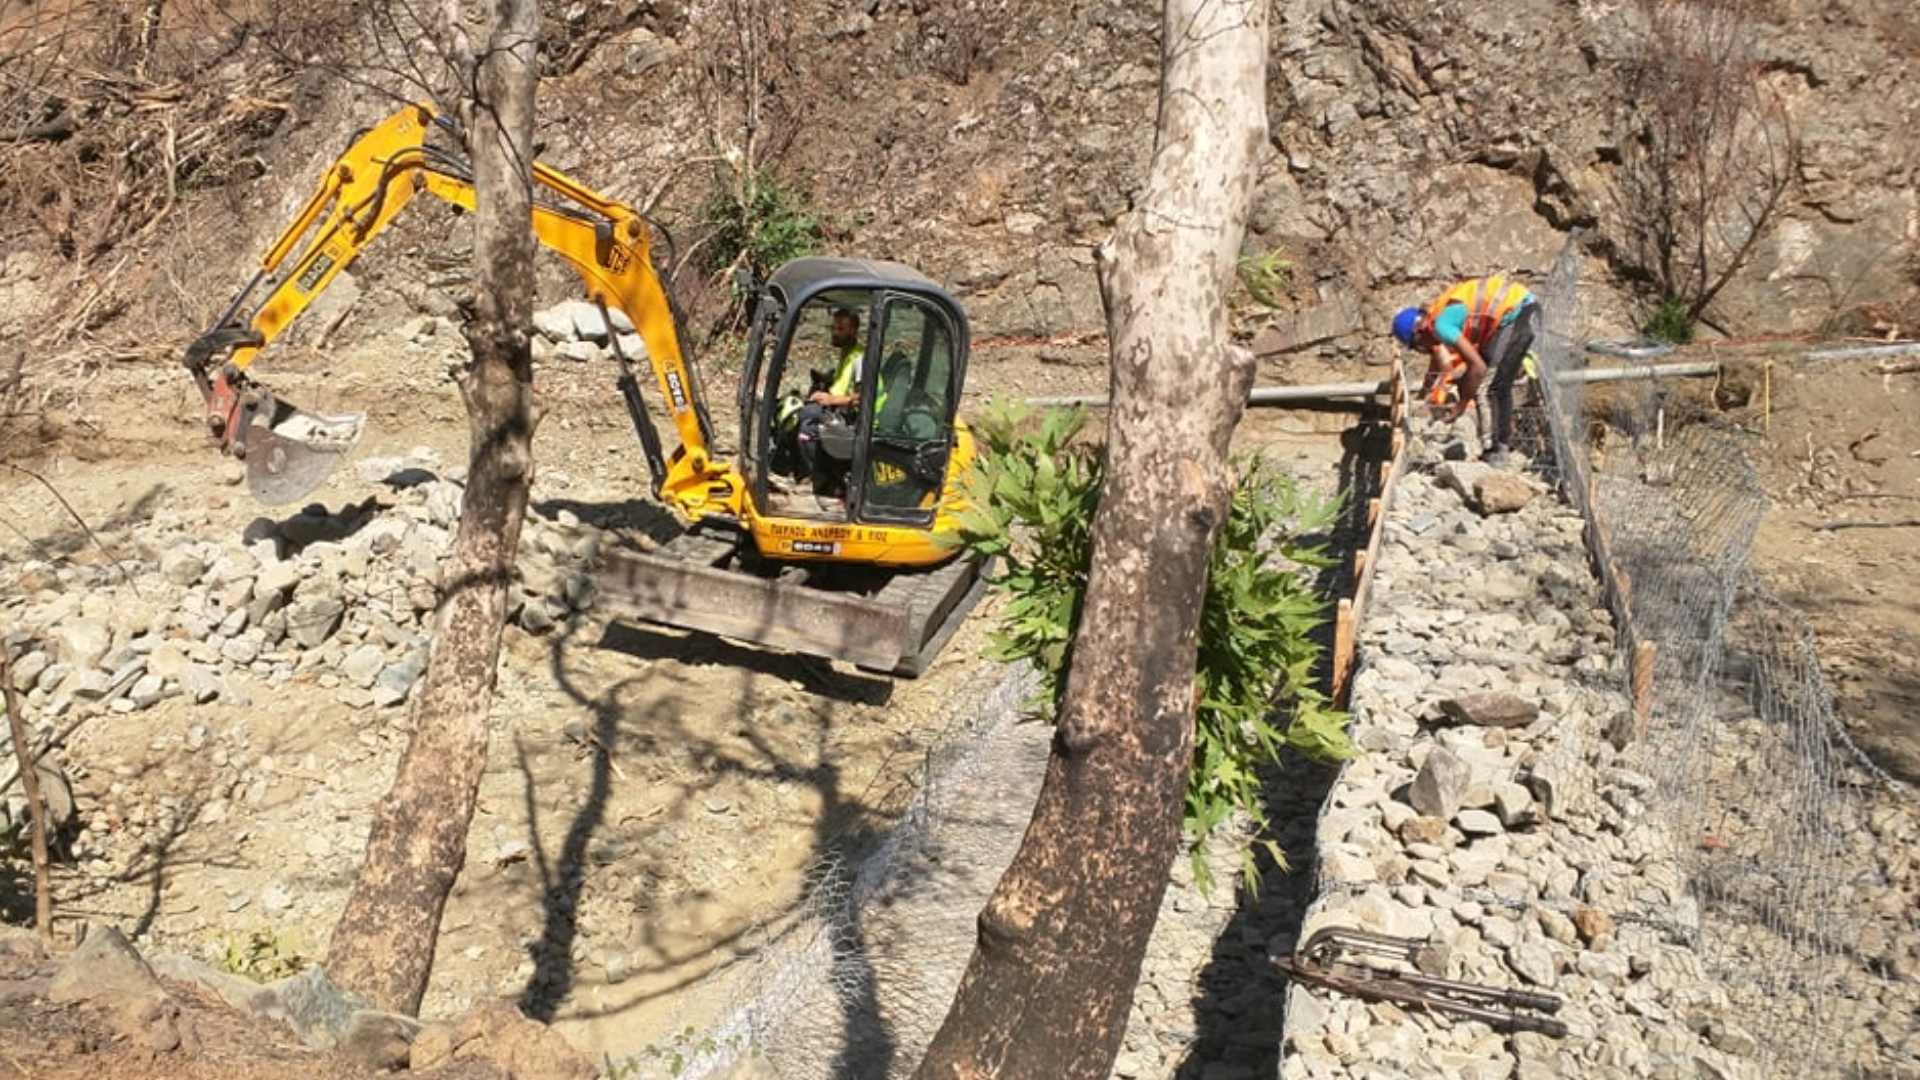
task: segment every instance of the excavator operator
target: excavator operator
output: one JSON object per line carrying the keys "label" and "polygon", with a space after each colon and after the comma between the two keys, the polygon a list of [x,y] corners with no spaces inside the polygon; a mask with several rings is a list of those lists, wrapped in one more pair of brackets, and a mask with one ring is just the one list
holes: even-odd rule
{"label": "excavator operator", "polygon": [[821,449],[822,429],[830,414],[836,413],[850,421],[852,412],[859,407],[859,381],[865,352],[859,341],[859,314],[850,307],[840,305],[833,313],[831,341],[837,355],[835,372],[826,387],[814,389],[799,412],[796,437],[801,461],[819,494],[839,494],[844,485],[844,477],[836,476],[834,465]]}

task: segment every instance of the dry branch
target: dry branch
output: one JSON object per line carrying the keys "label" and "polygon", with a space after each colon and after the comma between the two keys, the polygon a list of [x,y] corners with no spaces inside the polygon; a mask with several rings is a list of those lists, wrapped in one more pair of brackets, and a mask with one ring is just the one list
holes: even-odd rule
{"label": "dry branch", "polygon": [[1853,529],[1887,529],[1920,527],[1920,519],[1905,519],[1896,521],[1880,522],[1830,522],[1813,524],[1809,526],[1814,532],[1834,532]]}

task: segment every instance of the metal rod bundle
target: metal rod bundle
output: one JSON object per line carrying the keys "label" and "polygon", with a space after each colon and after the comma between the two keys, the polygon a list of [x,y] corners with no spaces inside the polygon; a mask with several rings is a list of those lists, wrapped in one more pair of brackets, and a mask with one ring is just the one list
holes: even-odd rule
{"label": "metal rod bundle", "polygon": [[1532,1032],[1555,1038],[1566,1037],[1567,1024],[1548,1015],[1560,1010],[1562,999],[1544,992],[1494,987],[1435,977],[1399,967],[1380,966],[1342,957],[1380,958],[1413,968],[1424,943],[1416,939],[1401,938],[1352,928],[1328,927],[1316,931],[1290,956],[1271,958],[1276,968],[1294,980],[1369,1000],[1379,1000],[1479,1020],[1498,1030]]}

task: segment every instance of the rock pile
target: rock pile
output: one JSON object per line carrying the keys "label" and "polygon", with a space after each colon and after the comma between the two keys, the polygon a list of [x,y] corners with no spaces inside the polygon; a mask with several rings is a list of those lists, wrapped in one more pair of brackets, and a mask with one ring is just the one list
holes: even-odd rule
{"label": "rock pile", "polygon": [[[1485,466],[1440,460],[1437,450],[1418,446],[1386,522],[1353,694],[1354,738],[1362,753],[1337,778],[1317,824],[1318,894],[1300,931],[1266,943],[1282,955],[1325,927],[1349,928],[1419,943],[1400,970],[1489,987],[1552,994],[1568,1032],[1563,1039],[1295,984],[1287,993],[1282,1076],[1296,1078],[1390,1075],[1413,1077],[1681,1076],[1754,1077],[1773,1075],[1781,1049],[1703,956],[1701,903],[1677,856],[1696,838],[1675,837],[1652,797],[1654,781],[1632,755],[1630,711],[1612,655],[1612,623],[1588,567],[1579,514],[1545,493],[1516,507],[1510,473],[1496,479],[1502,498],[1490,503]],[[1889,978],[1868,959],[1846,983],[1846,1017],[1818,1021],[1835,1060],[1857,1068],[1895,1061],[1911,1035],[1917,992],[1911,976]],[[1882,845],[1911,845],[1917,825],[1911,807],[1875,818]],[[1901,944],[1886,955],[1920,958],[1920,937],[1908,918]]]}
{"label": "rock pile", "polygon": [[[450,549],[463,495],[461,469],[446,470],[428,450],[403,459],[363,459],[355,465],[360,479],[384,493],[334,511],[315,503],[282,520],[259,516],[234,543],[203,539],[199,523],[159,514],[132,533],[129,549],[107,564],[59,558],[25,560],[14,568],[16,590],[0,601],[8,620],[15,686],[32,717],[50,721],[99,710],[138,712],[171,695],[244,704],[246,695],[231,676],[241,670],[268,687],[308,673],[352,706],[387,707],[404,703],[425,666],[441,560]],[[603,534],[564,510],[550,520],[531,515],[521,536],[520,583],[508,619],[529,632],[542,633],[592,604],[590,566],[600,549]],[[599,360],[616,344],[629,358],[644,358],[644,348],[625,313],[572,299],[534,313],[536,363]],[[445,337],[445,319],[421,315],[400,332],[408,349]]]}
{"label": "rock pile", "polygon": [[[430,460],[360,462],[361,479],[383,484],[390,494],[332,511],[316,504],[282,520],[259,517],[234,542],[200,539],[180,520],[157,516],[138,531],[123,558],[110,564],[34,560],[18,566],[18,591],[3,601],[16,654],[13,675],[29,715],[47,722],[100,710],[138,712],[171,695],[244,704],[244,684],[275,686],[295,677],[310,677],[354,707],[390,708],[406,701],[426,663],[441,560],[450,549],[463,489],[458,481],[437,475]],[[564,511],[552,520],[530,517],[522,534],[521,580],[508,617],[527,631],[541,633],[592,604],[590,564],[600,548],[601,533]]]}
{"label": "rock pile", "polygon": [[[110,560],[31,556],[10,567],[12,587],[0,600],[14,688],[40,743],[97,715],[139,713],[169,698],[247,706],[256,695],[296,680],[322,688],[348,707],[398,717],[427,664],[441,561],[451,548],[464,490],[459,469],[444,469],[429,450],[403,458],[365,459],[357,464],[358,479],[377,493],[333,511],[316,503],[282,519],[261,516],[219,541],[203,517],[164,510],[110,538]],[[509,622],[532,634],[544,634],[592,607],[592,568],[607,534],[564,508],[548,516],[530,515],[523,527],[517,584],[508,602]],[[78,852],[95,850],[84,832],[107,818],[167,828],[151,807],[109,805],[93,820],[79,820],[57,750],[44,759],[42,777],[57,827],[80,831]],[[12,769],[0,764],[0,844],[25,836],[26,800]],[[235,763],[229,773],[237,798],[264,791],[268,779]],[[213,737],[201,728],[188,736],[190,752]],[[229,746],[210,759],[224,765]],[[0,751],[11,743],[0,728]]]}

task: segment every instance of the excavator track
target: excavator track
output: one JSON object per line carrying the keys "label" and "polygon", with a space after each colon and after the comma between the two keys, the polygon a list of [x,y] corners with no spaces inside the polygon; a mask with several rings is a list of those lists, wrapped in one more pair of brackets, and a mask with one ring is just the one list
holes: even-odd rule
{"label": "excavator track", "polygon": [[912,678],[923,673],[984,590],[985,578],[980,561],[961,557],[927,571],[868,571],[850,575],[848,566],[784,566],[776,576],[767,576],[747,566],[740,550],[745,538],[730,531],[695,527],[653,553],[622,549],[604,553],[597,581],[602,604],[619,616],[847,662],[862,669]]}
{"label": "excavator track", "polygon": [[911,678],[920,676],[955,633],[986,588],[988,565],[977,559],[961,557],[928,571],[896,574],[874,599],[880,604],[909,611],[905,641],[914,644],[891,670],[891,674]]}

